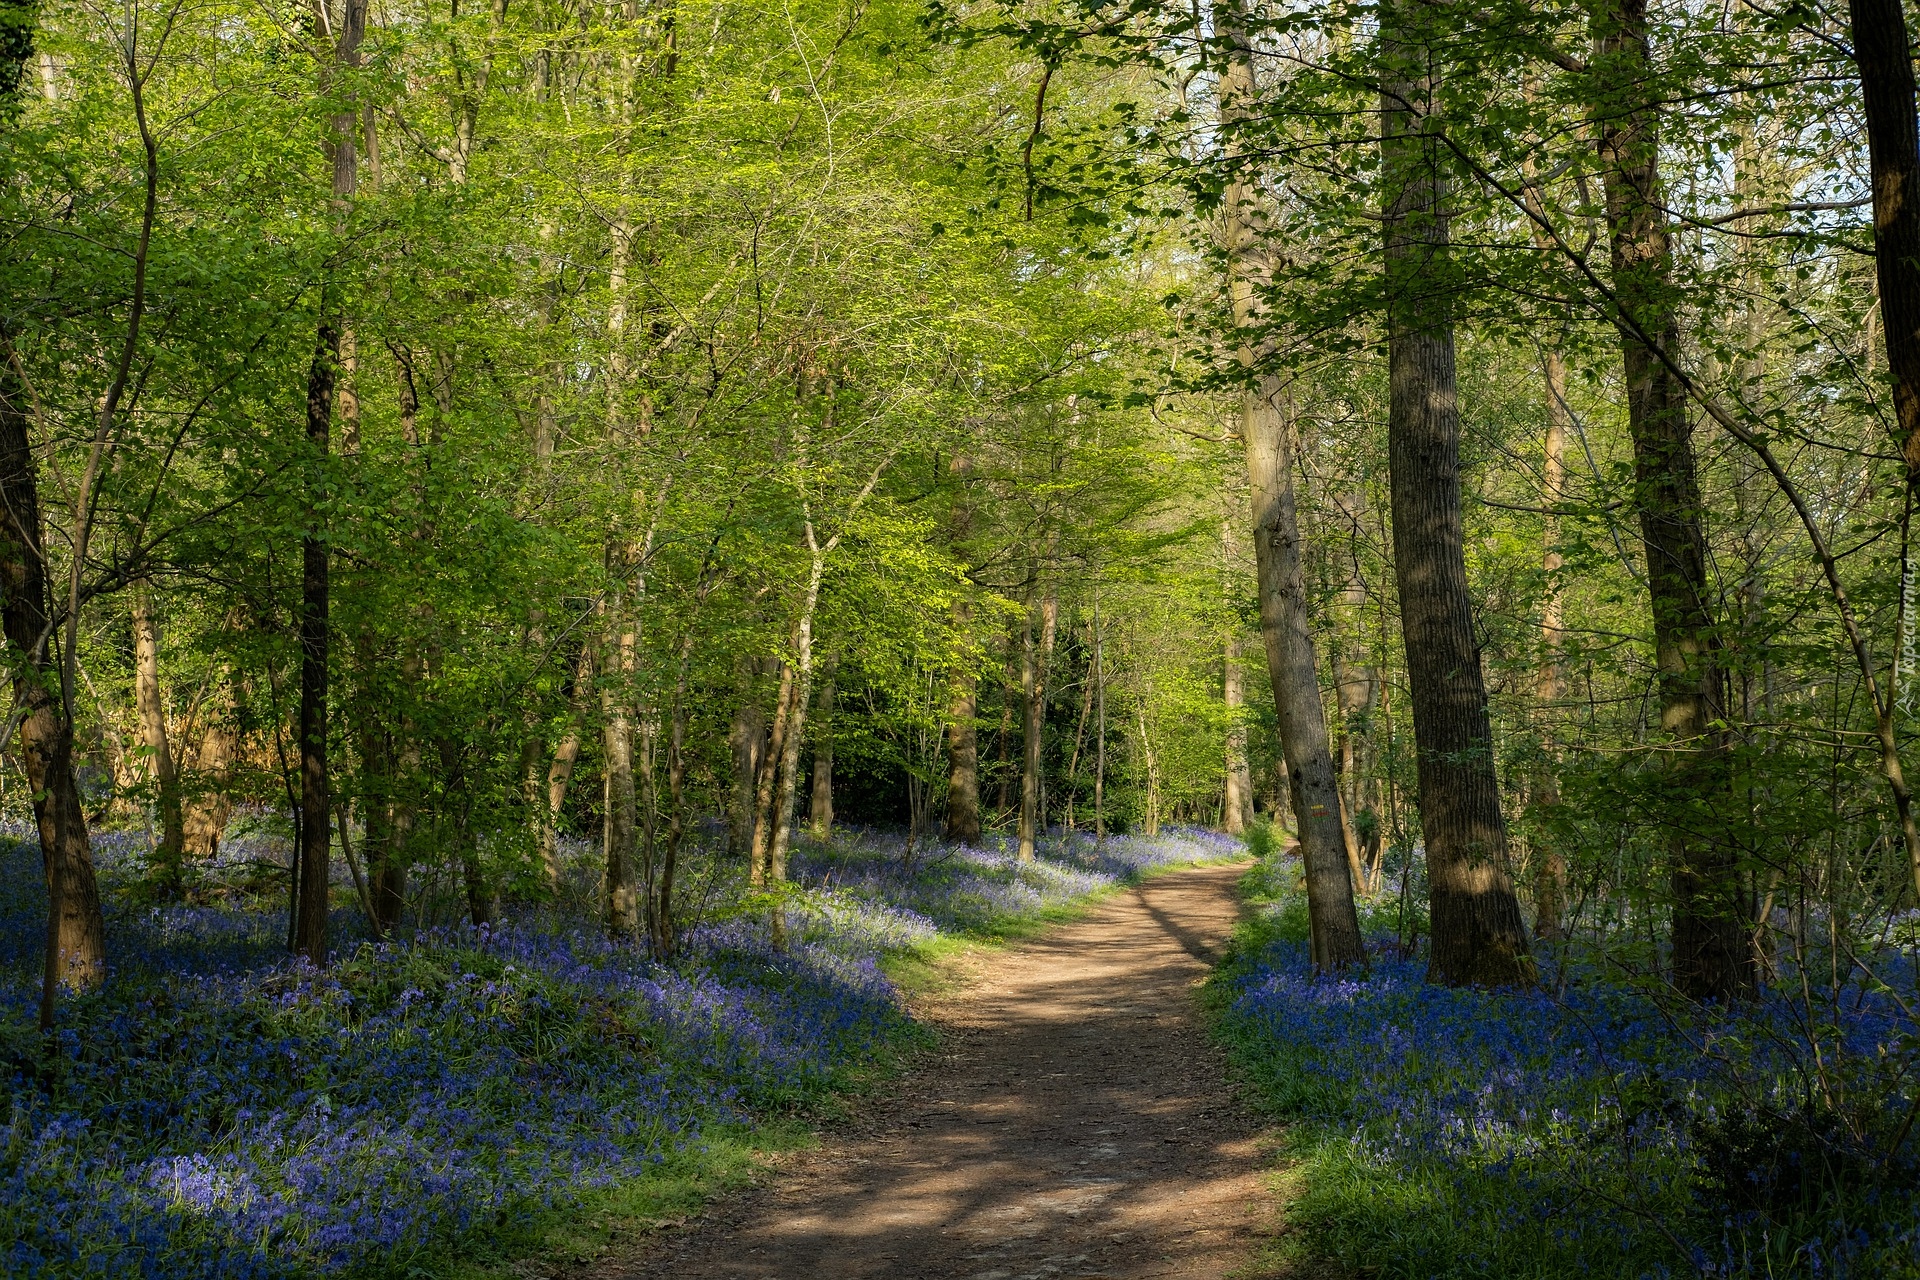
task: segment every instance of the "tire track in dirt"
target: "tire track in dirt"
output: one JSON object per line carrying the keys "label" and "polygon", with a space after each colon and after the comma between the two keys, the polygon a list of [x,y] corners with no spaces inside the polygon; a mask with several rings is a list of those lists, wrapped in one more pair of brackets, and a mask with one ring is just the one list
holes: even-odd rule
{"label": "tire track in dirt", "polygon": [[966,988],[917,1010],[943,1032],[943,1049],[870,1113],[756,1188],[722,1200],[692,1224],[653,1237],[637,1256],[588,1269],[590,1280],[708,1280],[715,1277],[1025,1280],[1168,1277],[1196,1280],[1242,1275],[1275,1213],[1263,1174],[1260,1125],[1235,1100],[1221,1057],[1204,1034],[1194,996],[1236,922],[1238,865],[1195,868],[1159,876],[1016,949],[987,956]]}

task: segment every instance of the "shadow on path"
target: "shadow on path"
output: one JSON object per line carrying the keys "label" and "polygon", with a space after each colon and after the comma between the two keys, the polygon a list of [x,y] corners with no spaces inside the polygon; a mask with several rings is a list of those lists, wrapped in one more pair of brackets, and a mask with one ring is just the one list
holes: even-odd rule
{"label": "shadow on path", "polygon": [[871,1132],[836,1137],[766,1185],[720,1203],[695,1225],[654,1238],[640,1257],[585,1270],[590,1280],[706,1280],[710,1277],[942,1278],[1033,1280],[1055,1277],[1224,1277],[1246,1264],[1269,1213],[1255,1121],[1235,1104],[1219,1059],[1200,1027],[1193,994],[1236,923],[1238,865],[1167,873],[1020,948],[988,959],[978,983],[924,1013],[944,1031],[945,1051],[886,1102]]}

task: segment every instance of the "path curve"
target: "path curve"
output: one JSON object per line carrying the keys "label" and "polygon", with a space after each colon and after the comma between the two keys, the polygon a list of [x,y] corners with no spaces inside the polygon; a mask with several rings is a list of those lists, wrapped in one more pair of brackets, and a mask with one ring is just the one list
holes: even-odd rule
{"label": "path curve", "polygon": [[919,1011],[943,1032],[942,1051],[866,1119],[867,1130],[841,1133],[759,1188],[719,1202],[693,1225],[657,1236],[639,1257],[592,1269],[593,1280],[826,1277],[830,1280],[1032,1280],[1241,1275],[1273,1212],[1262,1174],[1259,1124],[1235,1102],[1221,1059],[1201,1027],[1194,997],[1238,918],[1235,882],[1245,866],[1222,865],[1163,874],[1017,949],[989,956],[965,990]]}

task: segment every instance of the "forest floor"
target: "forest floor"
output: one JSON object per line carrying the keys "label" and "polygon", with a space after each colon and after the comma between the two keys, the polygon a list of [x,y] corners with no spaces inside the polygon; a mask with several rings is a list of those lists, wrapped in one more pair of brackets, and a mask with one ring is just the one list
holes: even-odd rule
{"label": "forest floor", "polygon": [[820,1147],[787,1155],[759,1185],[716,1202],[687,1226],[654,1236],[629,1256],[608,1258],[576,1273],[583,1280],[731,1277],[946,1277],[1005,1280],[1051,1277],[1246,1277],[1276,1218],[1264,1126],[1237,1102],[1222,1053],[1209,1040],[1195,993],[1219,958],[1240,916],[1241,863],[1170,872],[1130,888],[1084,916],[1015,948],[960,959],[962,981],[915,1001],[915,1014],[940,1031],[941,1046],[891,1092],[825,1136]]}

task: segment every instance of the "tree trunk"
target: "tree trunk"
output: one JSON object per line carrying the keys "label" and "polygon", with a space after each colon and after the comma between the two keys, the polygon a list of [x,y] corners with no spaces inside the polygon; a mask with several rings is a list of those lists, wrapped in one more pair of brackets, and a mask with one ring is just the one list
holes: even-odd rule
{"label": "tree trunk", "polygon": [[829,661],[817,700],[817,718],[810,801],[810,832],[815,840],[825,841],[830,836],[834,820],[833,797],[833,746],[832,729],[836,695],[832,665]]}
{"label": "tree trunk", "polygon": [[150,582],[144,579],[133,584],[133,627],[135,646],[136,709],[142,740],[147,752],[148,776],[155,788],[161,821],[161,832],[154,854],[156,887],[167,898],[181,894],[185,843],[179,779],[169,742],[159,678],[159,625]]}
{"label": "tree trunk", "polygon": [[216,856],[233,808],[231,796],[232,769],[243,745],[238,726],[239,710],[230,669],[222,669],[217,700],[210,712],[191,766],[195,781],[192,797],[183,798],[183,853],[189,859],[209,859]]}
{"label": "tree trunk", "polygon": [[1382,12],[1382,159],[1389,361],[1389,454],[1395,564],[1410,685],[1431,900],[1431,979],[1449,984],[1506,985],[1530,981],[1533,973],[1525,930],[1509,876],[1507,835],[1496,779],[1492,734],[1465,566],[1459,478],[1459,422],[1450,296],[1454,272],[1448,251],[1447,188],[1437,144],[1422,135],[1438,83],[1430,49],[1410,27],[1420,19],[1398,4]]}
{"label": "tree trunk", "polygon": [[[303,575],[299,622],[300,654],[299,746],[301,801],[294,935],[295,951],[319,967],[327,964],[331,821],[327,750],[329,606],[329,548],[322,524],[317,478],[308,500],[309,531],[303,539]],[[309,375],[307,406],[308,439],[315,455],[312,466],[321,468],[327,456],[338,336],[330,320],[323,320]]]}
{"label": "tree trunk", "polygon": [[605,926],[611,935],[626,940],[638,938],[641,922],[635,872],[637,820],[634,774],[631,684],[636,662],[637,635],[618,588],[611,590],[605,607],[605,663],[600,695],[603,719],[603,771],[605,788],[604,849]]}
{"label": "tree trunk", "polygon": [[1046,682],[1057,631],[1058,607],[1057,589],[1050,581],[1042,594],[1038,612],[1039,631],[1037,641],[1029,624],[1021,677],[1023,701],[1023,754],[1017,859],[1030,862],[1035,856],[1037,835],[1045,820],[1041,806],[1046,690]]}
{"label": "tree trunk", "polygon": [[1107,736],[1106,690],[1104,662],[1104,634],[1097,586],[1093,598],[1094,628],[1094,651],[1093,678],[1095,683],[1096,759],[1094,786],[1095,831],[1096,842],[1103,840],[1105,835],[1104,806],[1104,788]]}
{"label": "tree trunk", "polygon": [[105,927],[84,812],[72,765],[72,733],[52,692],[58,678],[48,657],[53,630],[46,611],[49,592],[26,390],[13,367],[11,337],[0,330],[0,461],[0,618],[8,645],[14,695],[21,718],[20,741],[41,848],[48,900],[42,1028],[51,1027],[55,990],[86,991],[98,986],[106,976]]}
{"label": "tree trunk", "polygon": [[[825,564],[823,555],[815,551],[795,635],[795,655],[787,721],[781,746],[779,796],[767,863],[769,885],[778,886],[786,881],[786,864],[796,806],[799,761],[813,676],[813,629]],[[771,918],[775,946],[784,946],[784,910],[776,904]]]}
{"label": "tree trunk", "polygon": [[[948,722],[950,771],[945,836],[949,843],[971,845],[979,842],[981,831],[979,796],[977,707],[979,679],[977,665],[964,656],[950,675],[950,698]],[[971,623],[971,601],[962,596],[953,605],[953,626],[964,647]]]}
{"label": "tree trunk", "polygon": [[[1547,424],[1543,453],[1543,494],[1549,511],[1544,521],[1542,562],[1545,592],[1542,604],[1542,658],[1536,682],[1536,699],[1544,720],[1565,694],[1565,681],[1560,655],[1564,614],[1563,592],[1559,577],[1564,561],[1558,549],[1559,523],[1554,510],[1563,497],[1565,440],[1571,423],[1564,358],[1556,346],[1543,352],[1543,372],[1547,395]],[[1566,860],[1544,828],[1544,822],[1559,802],[1551,725],[1543,723],[1541,748],[1542,759],[1530,789],[1529,807],[1534,813],[1532,857],[1536,913],[1535,936],[1543,940],[1557,941],[1563,938],[1566,883]]]}
{"label": "tree trunk", "polygon": [[1916,123],[1916,86],[1908,28],[1901,0],[1849,0],[1853,52],[1861,81],[1873,193],[1874,243],[1881,313],[1899,435],[1911,485],[1920,474],[1920,127]]}
{"label": "tree trunk", "polygon": [[[343,327],[331,289],[323,289],[321,317],[307,387],[307,436],[312,452],[306,534],[303,540],[302,596],[299,621],[301,652],[299,735],[301,790],[299,873],[294,930],[296,951],[318,966],[328,961],[328,908],[332,811],[328,774],[328,748],[330,544],[320,504],[340,359],[340,332]],[[358,107],[334,114],[326,148],[332,171],[331,200],[337,231],[343,233],[357,184]],[[338,66],[358,66],[367,12],[366,0],[344,0],[333,53]]]}
{"label": "tree trunk", "polygon": [[[1293,486],[1292,431],[1285,386],[1278,376],[1258,370],[1263,353],[1245,339],[1235,355],[1252,387],[1243,393],[1242,434],[1250,480],[1261,626],[1307,881],[1313,964],[1322,972],[1366,963],[1343,840],[1337,785],[1329,747],[1301,561],[1301,544]],[[1242,172],[1228,185],[1219,235],[1229,260],[1229,290],[1235,326],[1248,330],[1261,322],[1256,289],[1266,270],[1265,223],[1249,173]],[[1219,113],[1230,130],[1253,109],[1258,94],[1239,0],[1228,0],[1213,11],[1227,60],[1219,85]]]}
{"label": "tree trunk", "polygon": [[[1916,123],[1916,91],[1910,41],[1901,0],[1850,0],[1852,46],[1862,85],[1873,192],[1874,240],[1881,319],[1894,395],[1899,442],[1905,461],[1909,506],[1920,483],[1920,143]],[[1892,688],[1878,706],[1877,727],[1884,768],[1895,802],[1909,861],[1909,872],[1916,894],[1920,894],[1920,838],[1892,721],[1898,691]]]}
{"label": "tree trunk", "polygon": [[576,661],[569,696],[569,718],[567,726],[555,748],[547,773],[545,810],[540,834],[542,867],[549,886],[558,888],[561,872],[558,851],[558,824],[582,745],[582,723],[593,682],[593,644],[583,643]]}
{"label": "tree trunk", "polygon": [[756,786],[761,764],[766,754],[768,723],[761,700],[762,659],[741,658],[738,664],[739,699],[729,732],[729,743],[733,764],[732,791],[728,814],[729,832],[729,851],[736,856],[753,857],[756,813]]}
{"label": "tree trunk", "polygon": [[1238,635],[1228,635],[1225,648],[1223,696],[1228,718],[1225,746],[1225,778],[1221,825],[1228,834],[1243,835],[1251,821],[1251,778],[1247,756],[1248,741],[1244,713],[1243,673],[1240,668],[1241,647]]}
{"label": "tree trunk", "polygon": [[1349,523],[1346,580],[1342,588],[1341,632],[1335,678],[1336,706],[1339,718],[1335,758],[1342,803],[1342,831],[1352,875],[1360,889],[1368,887],[1354,824],[1363,807],[1362,785],[1371,715],[1377,700],[1379,672],[1363,639],[1369,592],[1360,561],[1361,521],[1366,510],[1366,494],[1357,488],[1349,491],[1340,504]]}
{"label": "tree trunk", "polygon": [[[1673,961],[1675,986],[1696,999],[1728,999],[1752,992],[1754,979],[1747,929],[1748,909],[1732,842],[1720,816],[1728,783],[1728,747],[1716,722],[1724,720],[1723,681],[1706,567],[1704,512],[1697,478],[1686,390],[1655,348],[1670,354],[1680,350],[1670,242],[1663,212],[1654,108],[1638,99],[1623,103],[1602,87],[1595,107],[1626,383],[1629,426],[1635,453],[1634,503],[1640,516],[1659,675],[1662,732],[1667,741],[1672,796],[1668,844],[1673,898]],[[1612,0],[1594,19],[1596,86],[1641,86],[1651,77],[1644,0]]]}
{"label": "tree trunk", "polygon": [[752,844],[750,848],[750,884],[763,887],[769,883],[770,854],[774,838],[778,775],[792,718],[793,701],[796,685],[794,667],[782,661],[776,699],[775,712],[755,775],[755,794]]}

